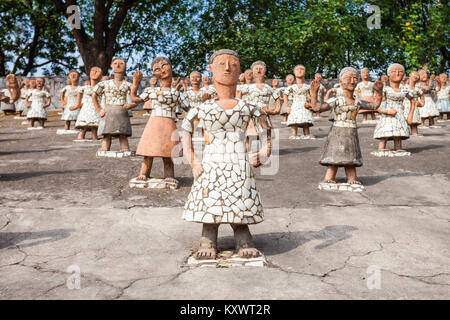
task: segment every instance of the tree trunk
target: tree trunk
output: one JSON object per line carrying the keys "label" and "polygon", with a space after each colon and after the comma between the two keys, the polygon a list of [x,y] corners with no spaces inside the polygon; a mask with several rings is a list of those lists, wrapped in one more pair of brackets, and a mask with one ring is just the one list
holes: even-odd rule
{"label": "tree trunk", "polygon": [[6,57],[0,42],[0,76],[6,76]]}

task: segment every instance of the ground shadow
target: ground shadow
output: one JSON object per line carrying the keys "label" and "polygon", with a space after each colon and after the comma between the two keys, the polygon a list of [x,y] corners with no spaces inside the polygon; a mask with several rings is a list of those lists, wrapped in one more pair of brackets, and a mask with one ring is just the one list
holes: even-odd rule
{"label": "ground shadow", "polygon": [[[333,226],[328,226],[319,231],[307,231],[285,232],[276,232],[254,235],[254,239],[256,247],[267,256],[269,256],[286,253],[313,240],[322,240],[322,242],[314,247],[316,249],[323,249],[342,241],[353,237],[348,233],[358,230],[356,227],[344,225],[337,225]],[[234,238],[229,236],[220,238],[218,239],[218,246],[220,250],[234,249]]]}
{"label": "ground shadow", "polygon": [[423,176],[423,174],[413,173],[399,173],[401,174],[389,175],[369,176],[358,176],[359,179],[364,186],[371,186],[379,183],[384,180],[392,178],[411,177]]}
{"label": "ground shadow", "polygon": [[100,173],[101,171],[93,169],[77,169],[77,170],[55,171],[46,171],[32,172],[12,173],[4,174],[0,174],[0,181],[14,181],[37,177],[47,175],[61,175],[68,174],[91,173]]}
{"label": "ground shadow", "polygon": [[425,146],[419,147],[407,148],[407,151],[412,153],[412,154],[430,150],[443,148],[443,145],[427,145]]}
{"label": "ground shadow", "polygon": [[[15,249],[16,247],[25,248],[53,242],[61,240],[71,236],[69,235],[75,231],[75,229],[58,229],[54,230],[50,230],[37,232],[0,232],[0,249],[8,248],[9,249]],[[35,240],[35,241],[23,244],[21,243],[28,240]]]}
{"label": "ground shadow", "polygon": [[4,155],[21,154],[35,153],[44,152],[49,152],[53,151],[66,150],[65,148],[51,148],[53,149],[37,150],[24,150],[8,152],[0,152],[0,156]]}
{"label": "ground shadow", "polygon": [[281,156],[291,154],[300,153],[304,153],[312,151],[316,149],[318,149],[318,147],[306,147],[302,148],[292,148],[280,149],[277,153]]}

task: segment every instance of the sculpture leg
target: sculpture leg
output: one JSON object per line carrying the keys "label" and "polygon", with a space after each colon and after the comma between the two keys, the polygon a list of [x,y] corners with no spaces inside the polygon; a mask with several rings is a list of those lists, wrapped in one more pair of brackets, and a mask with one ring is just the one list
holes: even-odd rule
{"label": "sculpture leg", "polygon": [[70,127],[71,121],[65,121],[65,130],[70,130]]}
{"label": "sculpture leg", "polygon": [[239,256],[245,258],[250,258],[259,256],[259,251],[255,247],[255,245],[249,229],[248,225],[244,224],[230,224],[234,231],[235,243],[236,250]]}
{"label": "sculpture leg", "polygon": [[336,166],[328,166],[327,169],[324,181],[328,183],[336,183],[335,179],[338,169],[338,167]]}
{"label": "sculpture leg", "polygon": [[378,151],[386,151],[386,149],[387,139],[381,139],[379,143]]}
{"label": "sculpture leg", "polygon": [[92,136],[92,140],[96,141],[97,139],[98,141],[97,130],[99,130],[95,127],[92,127],[91,132]]}
{"label": "sculpture leg", "polygon": [[363,121],[367,121],[369,119],[367,119],[368,117],[368,113],[363,113]]}
{"label": "sculpture leg", "polygon": [[101,150],[104,151],[109,151],[111,147],[112,138],[111,135],[104,135],[104,137],[102,141],[102,145]]}
{"label": "sculpture leg", "polygon": [[35,119],[33,118],[34,119],[30,119],[30,127],[34,127]]}
{"label": "sculpture leg", "polygon": [[44,128],[45,120],[46,119],[38,119],[39,122],[41,127]]}
{"label": "sculpture leg", "polygon": [[402,149],[402,141],[400,137],[395,137],[394,140],[394,150],[401,152],[405,152],[406,151]]}
{"label": "sculpture leg", "polygon": [[433,126],[434,124],[434,118],[433,117],[429,117],[429,126]]}
{"label": "sculpture leg", "polygon": [[129,145],[127,136],[123,135],[121,135],[119,136],[120,150],[122,152],[128,152],[129,150]]}
{"label": "sculpture leg", "polygon": [[219,224],[203,224],[202,235],[200,242],[199,250],[195,254],[195,259],[215,259],[217,251],[217,240]]}
{"label": "sculpture leg", "polygon": [[153,161],[153,157],[144,157],[144,160],[141,166],[140,174],[137,178],[137,180],[142,181],[146,181],[147,179],[150,175],[151,170]]}
{"label": "sculpture leg", "polygon": [[165,179],[169,178],[173,178],[175,177],[174,170],[174,164],[171,158],[163,158],[164,168],[164,175]]}
{"label": "sculpture leg", "polygon": [[372,112],[371,114],[372,120],[376,120],[376,117],[375,112]]}
{"label": "sculpture leg", "polygon": [[291,135],[295,137],[297,136],[298,132],[298,125],[292,125],[291,130]]}
{"label": "sculpture leg", "polygon": [[87,128],[83,128],[78,135],[77,139],[80,140],[81,140],[85,139],[86,131],[87,133]]}
{"label": "sculpture leg", "polygon": [[308,125],[304,125],[303,127],[303,131],[305,136],[311,136],[310,130]]}
{"label": "sculpture leg", "polygon": [[356,172],[356,168],[354,167],[345,167],[345,171],[347,178],[347,183],[350,184],[361,184],[358,180]]}

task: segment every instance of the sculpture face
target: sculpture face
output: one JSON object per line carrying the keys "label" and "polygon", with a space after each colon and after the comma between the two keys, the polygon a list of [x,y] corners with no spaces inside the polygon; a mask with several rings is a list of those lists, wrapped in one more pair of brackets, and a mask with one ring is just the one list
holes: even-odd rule
{"label": "sculpture face", "polygon": [[153,74],[159,79],[163,80],[172,78],[172,68],[170,64],[166,61],[164,60],[162,60],[154,64],[153,69]]}
{"label": "sculpture face", "polygon": [[79,74],[75,72],[71,72],[69,75],[69,79],[71,83],[71,85],[78,85],[79,80],[80,76]]}
{"label": "sculpture face", "polygon": [[260,65],[255,65],[252,70],[254,80],[255,79],[256,79],[260,80],[264,78],[266,72],[266,68],[264,66]]}
{"label": "sculpture face", "polygon": [[189,86],[191,83],[190,77],[186,78],[185,77],[184,81],[187,86]]}
{"label": "sculpture face", "polygon": [[152,77],[150,80],[150,84],[152,87],[156,87],[158,79],[156,77]]}
{"label": "sculpture face", "polygon": [[273,79],[272,82],[272,86],[274,87],[278,87],[279,81],[278,79]]}
{"label": "sculpture face", "polygon": [[36,85],[38,89],[42,89],[44,86],[45,80],[42,78],[37,78],[36,81]]}
{"label": "sculpture face", "polygon": [[36,87],[36,80],[32,79],[34,80],[30,80],[30,87],[31,89],[35,89]]}
{"label": "sculpture face", "polygon": [[301,66],[297,66],[294,70],[294,73],[295,77],[299,78],[303,78],[304,77],[306,73],[306,69],[305,68]]}
{"label": "sculpture face", "polygon": [[246,83],[245,82],[245,74],[241,74],[239,77],[239,82],[242,84]]}
{"label": "sculpture face", "polygon": [[24,82],[24,86],[28,88],[30,84],[30,80],[27,78],[25,78],[23,84]]}
{"label": "sculpture face", "polygon": [[[194,73],[190,75],[190,82],[195,86],[199,86],[201,82],[201,75],[198,73]],[[208,80],[209,82],[209,77]]]}
{"label": "sculpture face", "polygon": [[205,76],[202,77],[202,83],[207,84],[209,84],[209,77],[205,75]]}
{"label": "sculpture face", "polygon": [[315,76],[315,80],[321,82],[323,78],[321,74],[316,74]]}
{"label": "sculpture face", "polygon": [[367,81],[369,78],[369,70],[363,69],[365,70],[361,71],[361,76],[362,80]]}
{"label": "sculpture face", "polygon": [[418,82],[419,78],[419,76],[418,72],[414,71],[410,73],[410,81],[412,81],[414,83]]}
{"label": "sculpture face", "polygon": [[343,90],[352,91],[354,91],[358,83],[358,78],[357,74],[352,72],[347,72],[349,73],[344,74],[342,78],[340,80],[340,85]]}
{"label": "sculpture face", "polygon": [[381,77],[381,81],[385,83],[387,83],[389,79],[387,75],[382,75]]}
{"label": "sculpture face", "polygon": [[392,82],[400,82],[402,79],[404,75],[404,71],[403,68],[399,67],[392,67],[389,74],[389,80]]}
{"label": "sculpture face", "polygon": [[424,81],[428,80],[428,75],[426,71],[424,70],[423,70],[419,71],[419,73],[420,81]]}
{"label": "sculpture face", "polygon": [[224,54],[218,56],[214,59],[213,63],[209,65],[209,69],[213,75],[213,82],[221,85],[228,86],[236,85],[241,71],[240,62],[239,58],[232,55]]}
{"label": "sculpture face", "polygon": [[99,80],[102,76],[102,72],[101,68],[97,67],[92,67],[90,71],[90,79],[93,80]]}
{"label": "sculpture face", "polygon": [[252,70],[246,70],[244,74],[245,81],[246,80],[250,82],[253,81],[253,74]]}
{"label": "sculpture face", "polygon": [[444,85],[447,83],[448,79],[448,78],[447,74],[442,74],[439,76],[441,84],[445,84]]}
{"label": "sculpture face", "polygon": [[291,86],[294,82],[294,77],[292,76],[290,76],[286,78],[286,82],[288,86]]}

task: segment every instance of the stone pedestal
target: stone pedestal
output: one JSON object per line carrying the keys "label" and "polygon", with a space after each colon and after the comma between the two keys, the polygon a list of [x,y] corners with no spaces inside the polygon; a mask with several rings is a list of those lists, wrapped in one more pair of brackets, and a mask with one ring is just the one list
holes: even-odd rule
{"label": "stone pedestal", "polygon": [[131,179],[129,184],[130,188],[153,189],[169,189],[174,190],[178,188],[179,183],[177,180],[175,183],[171,182],[168,182],[163,179],[154,178],[150,178],[145,181],[140,181],[136,179],[138,178],[135,178]]}
{"label": "stone pedestal", "polygon": [[97,157],[114,158],[120,158],[131,157],[135,156],[135,152],[133,151],[124,152],[116,151],[97,151],[96,155]]}
{"label": "stone pedestal", "polygon": [[323,182],[319,184],[318,188],[319,190],[328,191],[339,191],[358,192],[362,192],[366,190],[364,186],[359,184],[338,183],[334,184],[335,183],[327,183]]}
{"label": "stone pedestal", "polygon": [[41,127],[30,127],[28,128],[26,129],[31,131],[32,130],[42,130],[45,128]]}
{"label": "stone pedestal", "polygon": [[259,256],[255,258],[241,258],[236,254],[231,251],[225,251],[218,254],[216,260],[198,260],[193,256],[189,257],[187,262],[187,266],[192,267],[206,267],[221,268],[244,267],[267,267],[267,261],[264,255],[260,252]]}
{"label": "stone pedestal", "polygon": [[401,152],[390,150],[388,151],[377,151],[371,152],[371,155],[377,157],[402,157],[409,156],[412,154],[409,152]]}
{"label": "stone pedestal", "polygon": [[24,116],[15,116],[14,119],[17,120],[25,120],[28,118]]}
{"label": "stone pedestal", "polygon": [[61,129],[57,130],[57,135],[75,134],[77,134],[80,132],[77,130],[68,130]]}
{"label": "stone pedestal", "polygon": [[289,140],[316,140],[317,138],[313,136],[309,136],[302,135],[298,136],[291,136],[290,135]]}
{"label": "stone pedestal", "polygon": [[86,139],[77,139],[73,140],[73,142],[80,143],[91,142],[95,142],[94,140]]}

